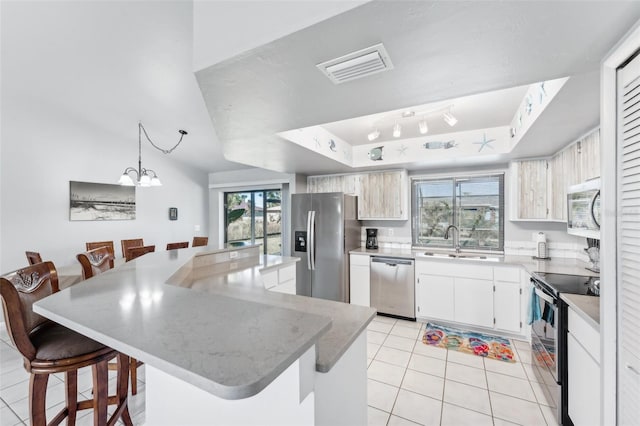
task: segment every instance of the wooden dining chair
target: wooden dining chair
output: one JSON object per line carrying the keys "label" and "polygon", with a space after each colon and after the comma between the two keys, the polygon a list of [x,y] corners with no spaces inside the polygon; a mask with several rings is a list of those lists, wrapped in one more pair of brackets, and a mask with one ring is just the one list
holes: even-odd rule
{"label": "wooden dining chair", "polygon": [[127,250],[132,247],[139,247],[144,246],[143,240],[144,239],[141,238],[137,239],[133,239],[121,240],[122,256],[126,259],[127,254]]}
{"label": "wooden dining chair", "polygon": [[114,241],[101,241],[99,242],[86,242],[86,250],[89,251],[102,247],[107,247],[111,256],[115,259]]}
{"label": "wooden dining chair", "polygon": [[[13,343],[24,359],[24,368],[30,373],[29,392],[29,415],[32,426],[46,426],[46,405],[47,383],[51,374],[64,373],[66,386],[66,405],[48,424],[57,425],[67,418],[67,424],[74,425],[77,411],[87,409],[93,409],[93,425],[115,424],[119,418],[127,426],[133,426],[127,407],[129,357],[117,351],[39,315],[33,312],[32,305],[37,301],[59,291],[57,273],[52,262],[44,262],[11,272],[0,277],[0,295],[3,303],[6,328]],[[93,374],[93,396],[91,400],[78,401],[78,369],[91,365]],[[116,395],[108,396],[108,360],[118,358]],[[116,409],[108,420],[107,408],[108,404],[117,404]]]}
{"label": "wooden dining chair", "polygon": [[80,262],[82,269],[82,278],[85,280],[90,278],[98,274],[113,268],[114,266],[114,260],[112,254],[107,246],[103,246],[98,248],[81,253],[76,256],[77,260]]}
{"label": "wooden dining chair", "polygon": [[25,252],[29,265],[33,265],[38,263],[42,263],[42,259],[40,253],[36,252],[28,251]]}
{"label": "wooden dining chair", "polygon": [[188,248],[189,244],[188,240],[187,242],[180,242],[172,243],[168,243],[166,247],[166,250],[171,250],[184,248]]}
{"label": "wooden dining chair", "polygon": [[149,245],[151,246],[131,247],[129,248],[126,253],[126,259],[125,257],[126,262],[128,262],[150,252],[155,252],[155,245]]}
{"label": "wooden dining chair", "polygon": [[208,237],[195,237],[193,238],[192,247],[204,246],[208,245]]}

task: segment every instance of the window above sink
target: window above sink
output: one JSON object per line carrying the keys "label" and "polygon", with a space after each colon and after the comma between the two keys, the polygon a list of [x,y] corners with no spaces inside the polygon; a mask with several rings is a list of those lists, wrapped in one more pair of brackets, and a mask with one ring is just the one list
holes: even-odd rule
{"label": "window above sink", "polygon": [[[500,252],[504,251],[504,173],[478,176],[462,176],[432,179],[413,178],[412,183],[412,244],[414,248],[437,248]],[[461,258],[472,255],[453,252],[451,257]]]}

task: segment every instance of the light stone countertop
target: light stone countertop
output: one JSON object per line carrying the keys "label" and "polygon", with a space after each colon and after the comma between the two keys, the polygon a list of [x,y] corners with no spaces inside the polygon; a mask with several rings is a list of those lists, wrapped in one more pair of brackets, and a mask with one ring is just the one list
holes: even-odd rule
{"label": "light stone countertop", "polygon": [[416,259],[430,261],[453,262],[476,263],[491,265],[514,265],[523,267],[529,273],[552,273],[576,275],[591,276],[599,277],[599,274],[586,269],[587,263],[581,261],[576,259],[560,258],[555,258],[548,260],[537,260],[529,256],[500,255],[496,254],[476,252],[472,254],[486,255],[487,259],[452,258],[435,256],[425,256],[424,252],[443,253],[441,254],[453,253],[452,251],[434,250],[426,248],[418,250],[383,248],[372,250],[361,247],[348,252],[355,255],[386,256]]}
{"label": "light stone countertop", "polygon": [[[319,366],[329,369],[375,316],[375,310],[341,303],[269,292],[264,289],[260,273],[263,268],[274,268],[295,262],[296,258],[261,256],[259,262],[248,265],[246,259],[238,259],[236,270],[222,271],[208,283],[194,273],[193,258],[199,254],[227,251],[206,247],[201,247],[151,253],[52,295],[34,304],[34,311],[79,332],[224,399],[241,399],[257,394],[315,343],[317,347]],[[188,282],[195,283],[208,291],[195,291],[197,286],[186,288],[180,285]]]}
{"label": "light stone countertop", "polygon": [[600,332],[600,298],[596,296],[592,296],[572,294],[565,294],[561,294],[561,299],[563,300],[590,325],[597,331]]}

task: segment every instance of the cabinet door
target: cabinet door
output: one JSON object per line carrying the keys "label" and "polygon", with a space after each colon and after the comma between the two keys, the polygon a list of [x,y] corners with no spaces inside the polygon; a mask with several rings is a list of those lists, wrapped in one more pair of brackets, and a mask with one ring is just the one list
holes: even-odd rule
{"label": "cabinet door", "polygon": [[[353,261],[350,266],[350,303],[356,305],[365,306],[370,307],[370,269],[369,265],[365,265],[353,264]],[[365,256],[357,256],[361,258]]]}
{"label": "cabinet door", "polygon": [[600,417],[600,368],[596,361],[592,358],[571,333],[567,334],[568,370],[568,412],[573,424],[577,426],[598,424]]}
{"label": "cabinet door", "polygon": [[455,310],[454,321],[484,327],[493,327],[493,316],[494,310],[493,303],[493,281],[464,278],[459,278],[455,277],[455,295],[454,302]]}
{"label": "cabinet door", "polygon": [[494,307],[495,329],[517,333],[521,333],[521,294],[519,282],[511,282],[495,281],[494,302]]}
{"label": "cabinet door", "polygon": [[518,219],[546,219],[548,215],[547,206],[547,170],[548,164],[546,160],[519,161],[518,170]]}
{"label": "cabinet door", "polygon": [[447,276],[438,276],[423,274],[417,275],[416,296],[416,316],[451,321],[454,321],[454,278]]}
{"label": "cabinet door", "polygon": [[587,181],[587,180],[600,177],[600,143],[599,130],[595,130],[579,142],[580,146],[579,165],[580,163],[580,181],[576,183]]}
{"label": "cabinet door", "polygon": [[360,194],[358,202],[359,206],[358,219],[389,219],[402,220],[408,218],[406,204],[408,187],[407,186],[407,176],[405,171],[401,170],[396,171],[374,172],[360,175]]}

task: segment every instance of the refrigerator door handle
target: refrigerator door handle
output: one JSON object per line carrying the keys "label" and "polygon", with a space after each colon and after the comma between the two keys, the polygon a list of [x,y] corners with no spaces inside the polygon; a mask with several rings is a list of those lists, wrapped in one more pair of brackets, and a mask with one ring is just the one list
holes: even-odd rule
{"label": "refrigerator door handle", "polygon": [[315,271],[315,217],[316,211],[310,211],[311,218],[310,223],[310,240],[308,253],[310,250],[310,269]]}
{"label": "refrigerator door handle", "polygon": [[313,244],[311,227],[312,220],[311,219],[312,215],[312,211],[308,211],[307,220],[307,248],[306,252],[307,256],[307,264],[308,270],[311,270],[311,252]]}

